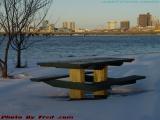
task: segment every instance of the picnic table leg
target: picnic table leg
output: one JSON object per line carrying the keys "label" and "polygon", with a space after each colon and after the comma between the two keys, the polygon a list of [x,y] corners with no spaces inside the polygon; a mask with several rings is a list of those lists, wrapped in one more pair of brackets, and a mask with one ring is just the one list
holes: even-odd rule
{"label": "picnic table leg", "polygon": [[[103,68],[96,70],[98,69],[94,70],[94,82],[100,82],[108,80],[107,79],[108,74],[107,76],[108,72],[107,74],[107,67],[103,67]],[[97,97],[107,97],[107,90],[101,90],[103,91],[98,91],[94,92],[94,96]]]}
{"label": "picnic table leg", "polygon": [[[73,82],[80,82],[84,83],[85,81],[85,71],[82,69],[71,69],[69,75],[70,73],[70,80]],[[80,90],[70,90],[69,97],[70,95],[70,99],[82,99],[84,96],[84,91]]]}

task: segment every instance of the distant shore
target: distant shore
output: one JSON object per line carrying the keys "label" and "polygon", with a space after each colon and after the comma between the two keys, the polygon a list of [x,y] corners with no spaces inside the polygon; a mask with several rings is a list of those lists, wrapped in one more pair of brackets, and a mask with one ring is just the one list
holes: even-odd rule
{"label": "distant shore", "polygon": [[[152,32],[148,31],[150,32],[141,31],[137,32],[138,31],[134,32],[118,32],[120,31],[116,32],[118,31],[114,32],[102,32],[98,31],[94,32],[95,31],[91,32],[31,32],[25,33],[23,34],[34,36],[129,36],[133,35],[138,36],[158,35],[159,37],[160,33],[158,30],[158,32],[150,31]],[[0,35],[2,36],[6,35],[6,33],[2,33],[1,31]]]}

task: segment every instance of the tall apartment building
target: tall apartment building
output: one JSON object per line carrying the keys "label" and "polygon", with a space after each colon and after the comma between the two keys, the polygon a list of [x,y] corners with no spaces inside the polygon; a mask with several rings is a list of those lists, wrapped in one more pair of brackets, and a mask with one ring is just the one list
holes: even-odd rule
{"label": "tall apartment building", "polygon": [[140,14],[138,18],[138,25],[139,27],[143,27],[152,26],[152,15],[149,13],[145,14]]}
{"label": "tall apartment building", "polygon": [[107,23],[107,29],[111,30],[116,29],[117,29],[117,21],[110,21],[108,22]]}
{"label": "tall apartment building", "polygon": [[120,29],[123,30],[128,30],[130,27],[130,22],[128,21],[121,21],[120,24]]}
{"label": "tall apartment building", "polygon": [[67,22],[63,22],[63,28],[66,29],[73,31],[75,31],[76,27],[75,22],[69,22],[65,21]]}

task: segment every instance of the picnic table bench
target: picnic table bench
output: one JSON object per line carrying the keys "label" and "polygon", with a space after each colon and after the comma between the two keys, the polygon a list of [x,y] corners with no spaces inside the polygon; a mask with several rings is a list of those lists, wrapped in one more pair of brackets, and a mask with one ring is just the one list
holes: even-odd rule
{"label": "picnic table bench", "polygon": [[[130,62],[134,61],[134,59],[126,58],[115,58],[101,57],[98,57],[94,58],[80,59],[66,60],[50,62],[46,62],[38,63],[38,65],[45,67],[67,68],[69,69],[69,74],[61,74],[50,76],[45,76],[37,78],[32,78],[31,80],[35,82],[44,82],[52,86],[71,89],[69,95],[71,100],[72,99],[83,99],[85,94],[85,91],[93,92],[95,98],[102,98],[107,97],[108,94],[107,89],[110,89],[111,86],[116,85],[123,85],[132,84],[136,83],[137,80],[145,79],[145,76],[133,75],[125,77],[119,78],[112,78],[108,77],[108,66],[120,66],[125,62]],[[65,78],[67,78],[68,76],[71,81],[60,80],[60,79]],[[91,70],[89,71],[84,71],[86,70]]]}

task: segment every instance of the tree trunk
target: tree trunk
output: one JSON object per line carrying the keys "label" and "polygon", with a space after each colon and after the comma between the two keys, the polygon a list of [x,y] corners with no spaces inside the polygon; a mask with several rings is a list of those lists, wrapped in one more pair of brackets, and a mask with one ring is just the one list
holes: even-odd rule
{"label": "tree trunk", "polygon": [[11,41],[11,40],[10,36],[8,41],[7,44],[5,51],[5,56],[4,61],[1,67],[2,67],[2,76],[3,78],[7,78],[8,76],[8,59],[9,49]]}
{"label": "tree trunk", "polygon": [[3,64],[5,65],[1,68],[2,72],[2,76],[3,78],[7,78],[8,76],[7,70],[8,72],[7,68],[7,64]]}
{"label": "tree trunk", "polygon": [[21,68],[22,67],[21,64],[21,50],[19,48],[17,51],[17,59],[16,68]]}

